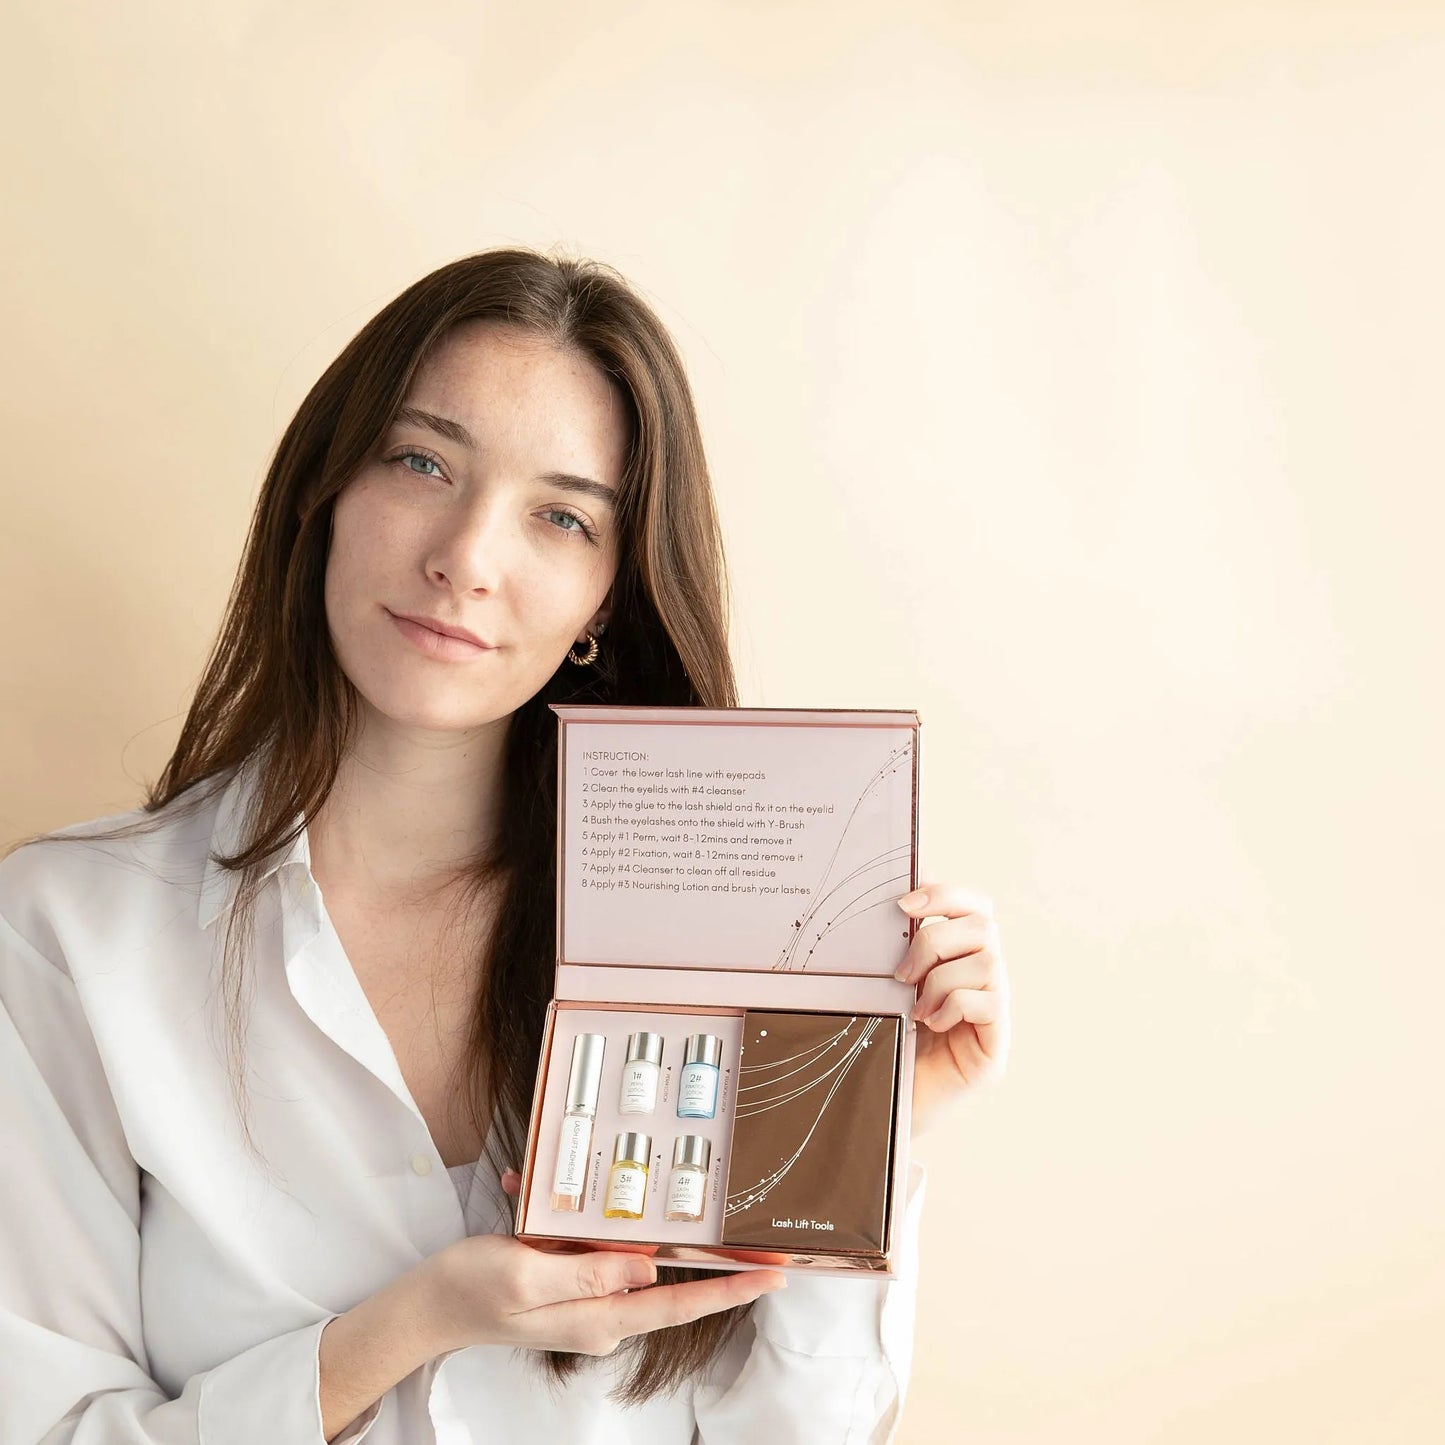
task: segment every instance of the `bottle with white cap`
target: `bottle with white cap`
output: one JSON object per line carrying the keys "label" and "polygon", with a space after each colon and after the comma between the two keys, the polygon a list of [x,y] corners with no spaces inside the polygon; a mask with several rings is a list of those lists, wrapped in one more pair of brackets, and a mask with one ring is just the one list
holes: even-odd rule
{"label": "bottle with white cap", "polygon": [[561,1129],[551,1206],[555,1212],[580,1212],[583,1206],[591,1141],[600,1088],[605,1037],[597,1034],[579,1034],[574,1041]]}

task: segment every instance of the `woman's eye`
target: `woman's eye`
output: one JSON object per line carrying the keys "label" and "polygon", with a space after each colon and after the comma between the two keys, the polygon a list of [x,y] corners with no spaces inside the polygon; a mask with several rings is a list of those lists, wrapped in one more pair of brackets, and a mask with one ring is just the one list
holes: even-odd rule
{"label": "woman's eye", "polygon": [[563,519],[559,529],[563,531],[574,532],[580,532],[591,538],[596,535],[580,515],[566,510],[553,508],[548,510],[544,515]]}
{"label": "woman's eye", "polygon": [[[391,460],[405,464],[412,460],[420,461],[434,467],[439,466],[434,458],[422,453],[409,451],[398,455]],[[435,477],[440,475],[440,471],[432,472],[419,471],[407,465],[406,469],[417,475],[428,477]]]}

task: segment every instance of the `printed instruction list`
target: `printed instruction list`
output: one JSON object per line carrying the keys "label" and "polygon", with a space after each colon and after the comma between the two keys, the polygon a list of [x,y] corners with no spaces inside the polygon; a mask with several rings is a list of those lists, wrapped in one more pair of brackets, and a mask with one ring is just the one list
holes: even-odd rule
{"label": "printed instruction list", "polygon": [[808,867],[810,825],[835,812],[835,803],[778,794],[765,770],[705,769],[650,765],[646,762],[592,762],[581,761],[580,884],[583,889],[605,891],[781,895],[809,893],[817,871]]}

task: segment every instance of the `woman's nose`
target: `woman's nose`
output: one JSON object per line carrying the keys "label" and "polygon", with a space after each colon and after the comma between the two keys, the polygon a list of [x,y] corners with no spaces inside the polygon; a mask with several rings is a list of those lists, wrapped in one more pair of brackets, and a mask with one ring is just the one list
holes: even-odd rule
{"label": "woman's nose", "polygon": [[517,543],[513,521],[499,498],[489,498],[459,509],[443,521],[433,543],[427,566],[430,576],[446,582],[456,591],[491,590],[495,588]]}

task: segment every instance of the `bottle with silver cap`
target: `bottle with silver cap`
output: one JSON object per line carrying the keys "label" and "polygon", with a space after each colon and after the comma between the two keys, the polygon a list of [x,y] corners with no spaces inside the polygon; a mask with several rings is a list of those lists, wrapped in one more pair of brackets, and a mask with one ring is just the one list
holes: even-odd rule
{"label": "bottle with silver cap", "polygon": [[605,1218],[637,1220],[643,1218],[651,1149],[650,1136],[644,1133],[624,1132],[617,1135],[614,1150],[614,1161],[611,1167],[604,1208]]}
{"label": "bottle with silver cap", "polygon": [[583,1206],[593,1128],[600,1090],[605,1037],[597,1034],[579,1034],[574,1041],[560,1136],[551,1208],[560,1212],[580,1212]]}
{"label": "bottle with silver cap", "polygon": [[712,1119],[716,1112],[722,1045],[721,1038],[706,1034],[693,1034],[687,1038],[678,1092],[677,1115],[681,1118]]}
{"label": "bottle with silver cap", "polygon": [[697,1135],[680,1135],[675,1140],[673,1162],[664,1209],[664,1219],[676,1222],[700,1222],[704,1213],[707,1175],[710,1162],[710,1144],[707,1138]]}
{"label": "bottle with silver cap", "polygon": [[626,1059],[621,1076],[618,1111],[621,1115],[652,1115],[656,1106],[663,1042],[661,1034],[649,1032],[637,1032],[629,1036]]}

